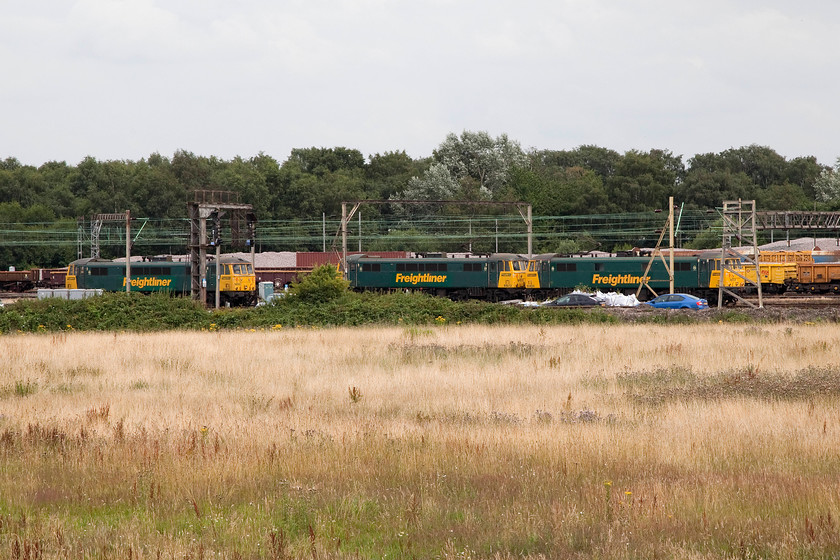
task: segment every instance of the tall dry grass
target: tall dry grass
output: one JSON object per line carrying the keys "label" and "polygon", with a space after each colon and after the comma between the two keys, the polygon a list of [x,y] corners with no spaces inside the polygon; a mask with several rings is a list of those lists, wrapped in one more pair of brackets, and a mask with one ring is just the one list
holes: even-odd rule
{"label": "tall dry grass", "polygon": [[522,327],[448,327],[144,334],[65,334],[5,336],[0,347],[0,556],[23,558],[265,558],[426,557],[473,558],[541,557],[818,558],[840,554],[840,344],[840,332],[830,325],[693,325],[681,327],[636,326]]}

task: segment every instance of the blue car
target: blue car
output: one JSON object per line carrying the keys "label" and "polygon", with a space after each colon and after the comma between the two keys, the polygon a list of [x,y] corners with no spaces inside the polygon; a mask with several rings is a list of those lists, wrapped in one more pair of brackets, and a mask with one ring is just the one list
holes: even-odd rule
{"label": "blue car", "polygon": [[656,308],[673,309],[708,309],[708,303],[706,299],[698,298],[692,295],[686,294],[665,294],[644,303]]}

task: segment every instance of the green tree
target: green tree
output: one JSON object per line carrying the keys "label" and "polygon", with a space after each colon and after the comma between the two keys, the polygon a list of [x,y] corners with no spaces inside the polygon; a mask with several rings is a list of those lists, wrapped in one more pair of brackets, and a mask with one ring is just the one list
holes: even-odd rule
{"label": "green tree", "polygon": [[174,154],[171,161],[171,169],[173,174],[186,192],[190,192],[196,190],[203,190],[219,188],[212,184],[212,176],[214,171],[224,163],[214,157],[209,158],[195,155],[194,153],[181,150],[177,150]]}
{"label": "green tree", "polygon": [[800,186],[787,182],[780,185],[772,185],[768,188],[760,192],[756,201],[757,208],[764,210],[787,210],[792,211],[813,209],[813,200],[808,197]]}
{"label": "green tree", "polygon": [[141,160],[134,165],[131,190],[132,196],[132,201],[130,209],[134,215],[155,218],[181,219],[186,216],[186,205],[187,197],[185,187],[176,177],[169,160],[157,153],[153,153],[146,160]]}
{"label": "green tree", "polygon": [[266,162],[254,159],[246,160],[237,155],[233,160],[217,168],[211,176],[212,184],[223,190],[239,193],[239,202],[251,204],[257,216],[267,216],[270,205],[270,193],[264,170],[256,163],[262,163],[266,167]]}
{"label": "green tree", "polygon": [[312,218],[320,216],[322,212],[332,216],[340,215],[342,201],[365,198],[364,179],[364,159],[358,151],[344,148],[326,149],[322,148],[294,149],[292,155],[280,168],[271,195],[271,208],[278,218]]}
{"label": "green tree", "polygon": [[785,179],[789,183],[799,186],[803,191],[810,201],[816,200],[816,194],[813,186],[826,167],[817,163],[816,157],[811,156],[806,157],[798,157],[788,162]]}
{"label": "green tree", "polygon": [[76,218],[75,209],[78,203],[74,196],[70,187],[70,179],[74,169],[65,162],[53,162],[44,163],[38,170],[46,186],[43,202],[49,205],[57,217]]}
{"label": "green tree", "polygon": [[370,198],[383,199],[388,199],[405,189],[412,177],[420,175],[427,165],[422,162],[416,162],[409,157],[405,151],[395,152],[378,153],[370,157],[364,173],[365,185],[365,191]]}
{"label": "green tree", "polygon": [[407,188],[400,198],[451,198],[473,200],[489,200],[504,192],[504,187],[509,180],[512,169],[528,165],[528,159],[517,142],[510,140],[505,133],[494,139],[486,132],[474,132],[464,131],[460,136],[450,133],[434,152],[434,162],[421,178],[412,179]]}
{"label": "green tree", "polygon": [[[534,174],[539,178],[532,178],[530,182],[530,189],[525,200],[531,203],[535,214],[539,215],[556,216],[600,213],[608,207],[608,199],[603,185],[599,176],[594,171],[575,166],[567,168],[553,168],[549,170],[543,170],[541,175]],[[514,174],[515,181],[521,181],[527,172]]]}
{"label": "green tree", "polygon": [[444,164],[455,178],[463,182],[467,178],[471,178],[481,196],[487,195],[494,196],[507,182],[513,168],[527,166],[528,160],[518,142],[509,139],[505,133],[493,139],[487,132],[481,131],[477,132],[463,131],[460,137],[450,133],[434,153],[435,159]]}
{"label": "green tree", "polygon": [[410,179],[407,186],[403,192],[402,198],[409,200],[449,200],[457,198],[460,189],[460,185],[457,179],[453,177],[446,165],[439,163],[433,163],[422,177],[414,177]]}
{"label": "green tree", "polygon": [[785,158],[770,148],[753,144],[753,145],[737,148],[732,148],[721,153],[720,156],[724,161],[727,169],[733,172],[743,172],[756,185],[764,190],[774,184],[779,184],[783,182],[786,174],[787,164]]}
{"label": "green tree", "polygon": [[832,208],[836,208],[840,202],[840,157],[838,157],[833,169],[824,169],[814,183],[814,190],[816,199],[820,202],[828,203]]}
{"label": "green tree", "polygon": [[713,208],[721,206],[723,200],[734,200],[739,199],[750,200],[757,199],[758,187],[742,169],[733,169],[731,163],[732,157],[725,157],[712,153],[694,155],[689,161],[688,168],[684,181],[677,186],[677,199],[683,201],[690,207],[701,208]]}
{"label": "green tree", "polygon": [[641,211],[667,207],[668,196],[674,195],[677,185],[683,181],[684,169],[680,156],[674,156],[670,151],[652,150],[648,153],[630,150],[619,160],[613,175],[607,179],[605,187],[614,211]]}
{"label": "green tree", "polygon": [[344,169],[363,169],[365,165],[365,157],[357,150],[343,147],[329,148],[313,148],[292,149],[289,161],[294,162],[302,172],[319,175]]}
{"label": "green tree", "polygon": [[532,163],[544,169],[557,168],[580,167],[593,171],[605,182],[614,175],[622,157],[617,151],[592,145],[583,145],[576,149],[569,151],[552,151],[548,150],[535,152],[532,156]]}

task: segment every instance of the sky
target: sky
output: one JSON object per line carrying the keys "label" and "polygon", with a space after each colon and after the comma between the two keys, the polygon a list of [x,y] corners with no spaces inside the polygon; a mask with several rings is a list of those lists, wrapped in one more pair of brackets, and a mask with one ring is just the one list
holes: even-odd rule
{"label": "sky", "polygon": [[582,145],[596,145],[618,151],[664,149],[684,157],[755,144],[770,147],[788,159],[810,155],[826,166],[840,158],[840,3],[832,1],[674,0],[324,0],[0,0],[0,160],[11,156],[30,166],[58,160],[74,165],[89,155],[99,160],[140,160],[154,153],[169,157],[178,150],[227,159],[264,153],[284,162],[294,148],[343,146],[370,155],[403,150],[413,158],[429,157],[451,132],[485,131],[494,136],[506,134],[527,150],[570,150]]}

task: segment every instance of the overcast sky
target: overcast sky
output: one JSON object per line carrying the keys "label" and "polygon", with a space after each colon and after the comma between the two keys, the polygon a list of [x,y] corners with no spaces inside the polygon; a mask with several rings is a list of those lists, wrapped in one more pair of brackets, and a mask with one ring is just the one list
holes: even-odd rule
{"label": "overcast sky", "polygon": [[13,157],[33,166],[56,159],[74,165],[84,158],[138,160],[156,152],[168,157],[180,149],[207,156],[250,157],[263,152],[284,162],[293,148],[346,146],[367,155],[404,150],[413,158],[428,157],[450,132],[485,131],[494,136],[504,133],[527,149],[572,149],[587,143],[617,150],[665,148],[687,160],[693,155],[752,144],[766,145],[788,158],[812,155],[822,164],[833,165],[840,152],[840,1],[525,0],[521,1],[391,0],[79,0],[0,1],[0,158]]}

